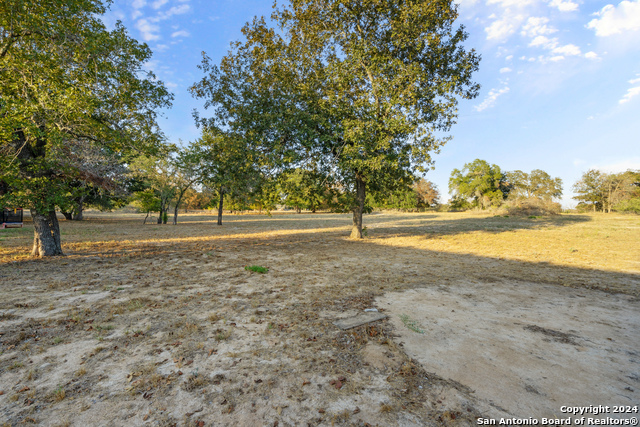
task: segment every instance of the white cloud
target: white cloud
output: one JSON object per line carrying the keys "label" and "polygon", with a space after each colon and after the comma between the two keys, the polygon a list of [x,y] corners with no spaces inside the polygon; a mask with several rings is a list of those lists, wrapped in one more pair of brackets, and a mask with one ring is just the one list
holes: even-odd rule
{"label": "white cloud", "polygon": [[485,28],[485,32],[487,33],[487,39],[490,40],[494,39],[497,40],[501,40],[505,39],[512,34],[516,32],[519,24],[520,23],[508,16],[506,16],[501,19],[494,21],[492,24]]}
{"label": "white cloud", "polygon": [[556,47],[552,50],[552,53],[564,55],[569,56],[576,56],[581,55],[581,51],[579,47],[572,44],[567,44],[567,45]]}
{"label": "white cloud", "polygon": [[134,0],[132,3],[132,7],[135,9],[139,9],[143,8],[146,4],[146,0]]}
{"label": "white cloud", "polygon": [[504,59],[507,61],[509,61],[513,59],[513,55],[509,55]]}
{"label": "white cloud", "polygon": [[500,73],[508,73],[512,71],[512,69],[508,67],[504,67],[499,70]]}
{"label": "white cloud", "polygon": [[545,36],[540,35],[540,36],[535,37],[529,44],[530,47],[540,47],[546,49],[553,49],[557,46],[558,42],[556,37],[551,39]]}
{"label": "white cloud", "polygon": [[510,88],[506,86],[501,89],[492,89],[482,103],[473,107],[476,111],[480,112],[486,109],[494,106],[497,100],[497,98],[504,94],[509,92]]}
{"label": "white cloud", "polygon": [[589,59],[590,60],[600,60],[600,57],[595,52],[591,51],[584,54],[585,58]]}
{"label": "white cloud", "polygon": [[160,29],[159,26],[154,24],[150,22],[146,19],[141,19],[136,22],[135,27],[139,30],[144,41],[151,41],[160,39],[160,35],[156,34]]}
{"label": "white cloud", "polygon": [[172,33],[171,36],[172,38],[181,37],[186,37],[190,36],[190,33],[187,31],[183,30],[179,30]]}
{"label": "white cloud", "polygon": [[548,3],[550,7],[554,7],[563,12],[575,11],[578,10],[578,4],[570,0],[552,0]]}
{"label": "white cloud", "polygon": [[167,0],[157,0],[152,3],[152,8],[157,10],[158,9],[159,9],[169,1]]}
{"label": "white cloud", "polygon": [[557,62],[565,59],[565,57],[561,55],[556,55],[558,56],[553,56],[547,59],[550,61],[555,62]]}
{"label": "white cloud", "polygon": [[640,169],[640,157],[634,157],[629,159],[623,160],[613,163],[598,166],[598,165],[593,166],[593,168],[606,172],[611,173],[617,173],[626,171],[630,169],[632,170],[636,170]]}
{"label": "white cloud", "polygon": [[536,2],[536,0],[488,0],[486,5],[497,4],[503,8],[516,7],[522,7]]}
{"label": "white cloud", "polygon": [[549,23],[549,19],[544,17],[528,17],[526,24],[522,28],[521,34],[524,36],[533,37],[550,34],[557,32],[557,29],[547,25]]}
{"label": "white cloud", "polygon": [[640,95],[640,77],[629,80],[629,83],[633,86],[628,89],[626,94],[619,100],[619,104],[623,104],[628,102],[633,98],[639,95]]}
{"label": "white cloud", "polygon": [[632,1],[623,0],[617,7],[610,4],[604,7],[594,15],[599,17],[592,20],[587,24],[587,28],[594,29],[597,36],[604,37],[622,33],[640,30],[640,0]]}

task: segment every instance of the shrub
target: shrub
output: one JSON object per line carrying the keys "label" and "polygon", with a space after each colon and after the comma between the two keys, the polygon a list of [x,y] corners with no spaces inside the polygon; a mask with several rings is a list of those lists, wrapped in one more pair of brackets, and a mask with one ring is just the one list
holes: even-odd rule
{"label": "shrub", "polygon": [[561,213],[562,209],[559,203],[548,200],[544,200],[537,198],[528,198],[524,199],[518,199],[514,201],[508,201],[503,207],[509,215],[528,216],[556,215]]}

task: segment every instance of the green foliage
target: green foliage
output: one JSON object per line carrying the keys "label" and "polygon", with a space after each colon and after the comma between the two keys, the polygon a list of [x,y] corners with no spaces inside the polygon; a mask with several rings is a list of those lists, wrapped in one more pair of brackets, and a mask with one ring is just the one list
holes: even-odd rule
{"label": "green foliage", "polygon": [[637,207],[640,196],[640,171],[634,170],[628,170],[624,172],[608,174],[597,170],[591,169],[583,174],[580,180],[575,183],[573,187],[577,195],[573,197],[580,202],[577,208],[582,210],[605,211],[611,212],[613,210],[632,212],[639,212]]}
{"label": "green foliage", "polygon": [[509,188],[507,184],[505,174],[501,171],[500,167],[494,164],[490,164],[484,160],[476,159],[474,162],[465,164],[462,170],[454,169],[449,180],[449,190],[453,194],[452,207],[457,209],[468,207],[466,206],[485,208],[500,206],[509,193]]}
{"label": "green foliage", "polygon": [[406,327],[412,331],[417,333],[422,334],[425,332],[416,320],[409,318],[411,317],[405,314],[403,314],[399,316],[401,320],[405,326]]}
{"label": "green foliage", "polygon": [[548,201],[562,197],[562,180],[559,178],[553,178],[547,173],[539,169],[535,169],[529,174],[518,170],[506,173],[506,178],[509,188],[509,199],[536,198]]}
{"label": "green foliage", "polygon": [[447,132],[456,120],[458,98],[474,98],[479,87],[471,81],[471,74],[478,69],[479,58],[473,50],[465,51],[462,45],[467,36],[462,28],[452,28],[458,13],[453,1],[409,2],[397,0],[360,3],[344,0],[301,0],[275,12],[273,17],[280,27],[276,30],[268,27],[263,19],[256,19],[242,28],[247,41],[235,43],[218,68],[205,55],[201,67],[207,76],[191,88],[193,95],[206,99],[205,107],[214,109],[213,118],[197,120],[208,127],[226,128],[239,135],[265,156],[273,169],[283,169],[291,165],[313,164],[324,176],[332,176],[342,193],[335,200],[341,207],[354,212],[354,226],[365,210],[365,190],[377,191],[398,189],[411,183],[415,172],[425,170],[431,162],[430,153],[439,149],[448,139],[435,136],[440,132]]}
{"label": "green foliage", "polygon": [[259,273],[264,274],[268,272],[268,268],[260,266],[254,265],[250,266],[246,266],[243,268],[247,271],[250,271]]}
{"label": "green foliage", "polygon": [[[172,97],[152,73],[141,74],[142,65],[152,57],[148,46],[131,38],[119,22],[111,32],[106,29],[100,18],[107,8],[101,0],[38,1],[10,0],[0,3],[0,72],[2,80],[0,87],[0,205],[23,206],[49,216],[56,206],[66,206],[70,195],[75,196],[77,182],[90,182],[97,186],[105,186],[105,178],[96,171],[88,153],[102,152],[117,156],[133,151],[152,152],[163,138],[156,124],[156,110],[170,105]],[[42,239],[58,238],[45,234],[37,235]]]}

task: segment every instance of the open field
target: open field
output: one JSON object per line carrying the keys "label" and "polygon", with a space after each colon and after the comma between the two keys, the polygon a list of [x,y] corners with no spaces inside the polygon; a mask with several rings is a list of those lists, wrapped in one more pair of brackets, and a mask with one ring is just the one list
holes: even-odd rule
{"label": "open field", "polygon": [[[498,217],[467,213],[380,214],[366,215],[367,239],[349,241],[351,215],[323,214],[226,215],[222,228],[207,214],[181,214],[179,226],[142,225],[142,215],[88,213],[84,222],[61,222],[64,257],[41,260],[27,259],[33,232],[30,222],[23,229],[0,230],[0,423],[54,425],[407,425],[474,424],[479,416],[559,416],[560,405],[639,404],[640,385],[640,217],[613,215],[562,215],[551,218]],[[390,318],[343,332],[332,323],[375,306]],[[244,270],[252,264],[270,268],[266,275]]]}

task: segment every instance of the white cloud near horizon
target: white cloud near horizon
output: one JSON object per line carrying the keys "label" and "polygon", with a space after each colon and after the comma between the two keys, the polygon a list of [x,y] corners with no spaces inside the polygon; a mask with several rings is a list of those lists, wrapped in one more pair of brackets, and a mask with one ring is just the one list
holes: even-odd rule
{"label": "white cloud near horizon", "polygon": [[633,157],[633,158],[622,160],[614,163],[610,163],[602,165],[594,165],[589,169],[596,169],[604,172],[613,173],[617,173],[624,172],[628,170],[640,170],[640,157]]}
{"label": "white cloud near horizon", "polygon": [[631,1],[623,0],[617,6],[607,5],[593,15],[599,16],[589,22],[586,27],[595,31],[596,36],[603,37],[630,32],[636,31],[640,30],[640,0]]}

